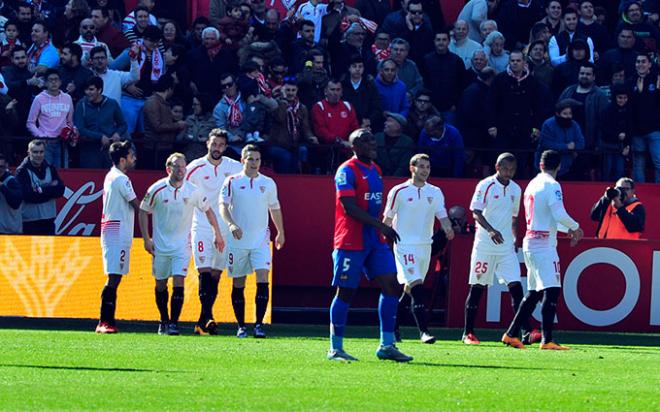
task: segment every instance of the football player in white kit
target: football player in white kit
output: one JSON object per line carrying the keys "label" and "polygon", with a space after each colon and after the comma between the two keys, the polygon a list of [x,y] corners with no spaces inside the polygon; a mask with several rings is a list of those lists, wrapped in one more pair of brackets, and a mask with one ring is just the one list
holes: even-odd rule
{"label": "football player in white kit", "polygon": [[[384,223],[394,228],[401,238],[394,245],[394,251],[398,282],[404,285],[404,293],[401,300],[410,298],[412,313],[419,329],[421,342],[432,345],[437,339],[428,332],[423,284],[430,262],[434,221],[438,218],[448,239],[453,239],[454,235],[444,202],[444,196],[441,189],[427,182],[431,169],[429,156],[425,154],[416,154],[410,160],[411,179],[394,187],[389,191],[384,216]],[[399,303],[399,311],[406,305]]]}
{"label": "football player in white kit", "polygon": [[[508,287],[515,315],[524,295],[521,283],[520,268],[516,251],[517,223],[521,197],[521,187],[512,180],[516,170],[516,157],[510,153],[503,153],[498,156],[495,167],[497,173],[480,181],[477,185],[470,204],[477,227],[471,255],[469,278],[470,289],[465,304],[465,323],[462,342],[474,345],[481,343],[474,333],[474,324],[481,295],[487,287],[492,286],[495,276]],[[540,340],[540,332],[529,330],[528,322],[524,322],[522,327],[524,338],[532,342]]]}
{"label": "football player in white kit", "polygon": [[277,194],[277,187],[272,179],[259,173],[261,158],[259,147],[249,144],[242,149],[241,160],[243,171],[227,179],[222,190],[222,202],[220,206],[220,215],[227,224],[232,235],[228,240],[227,264],[229,277],[233,278],[232,304],[238,324],[237,337],[242,338],[248,337],[244,317],[245,307],[244,290],[247,275],[256,272],[257,289],[255,298],[256,312],[256,320],[253,334],[255,338],[266,338],[262,324],[269,298],[268,274],[271,267],[270,236],[268,225],[269,212],[277,231],[275,246],[278,250],[283,247],[285,240],[282,214]]}
{"label": "football player in white kit", "polygon": [[105,177],[103,189],[103,208],[101,222],[101,242],[104,271],[108,278],[101,295],[100,319],[95,331],[99,333],[118,333],[115,321],[115,314],[117,295],[117,289],[123,276],[129,272],[130,250],[133,238],[135,211],[139,210],[139,204],[130,180],[126,173],[134,168],[137,158],[130,142],[114,142],[109,149],[109,155],[113,163],[112,167]]}
{"label": "football player in white kit", "polygon": [[[218,223],[206,197],[195,185],[185,180],[186,172],[186,160],[182,153],[174,153],[166,160],[166,169],[168,176],[155,182],[148,190],[140,206],[139,221],[145,248],[153,257],[152,273],[156,280],[155,297],[160,316],[158,334],[179,335],[178,322],[184,299],[184,286],[190,259],[190,232],[194,210],[199,209],[205,214],[214,232],[214,247],[221,251],[225,246]],[[173,291],[171,301],[171,313],[168,315],[168,280],[171,276],[173,280]],[[149,214],[153,215],[153,240],[149,235]]]}
{"label": "football player in white kit", "polygon": [[[217,326],[213,316],[213,306],[218,293],[218,286],[221,273],[226,267],[227,248],[222,253],[213,246],[214,233],[204,213],[199,210],[195,210],[191,232],[193,257],[199,276],[199,295],[201,310],[198,321],[194,328],[194,333],[198,335],[217,335]],[[207,142],[208,154],[195,160],[187,165],[187,180],[195,185],[205,194],[218,221],[223,239],[229,239],[229,228],[219,215],[220,193],[225,180],[229,176],[239,173],[242,169],[241,163],[222,155],[227,147],[228,134],[225,130],[217,128],[210,132]]]}
{"label": "football player in white kit", "polygon": [[513,320],[507,331],[502,337],[502,342],[518,349],[525,349],[524,344],[517,338],[523,321],[529,318],[538,302],[542,301],[542,337],[540,349],[559,350],[570,349],[553,342],[552,331],[556,310],[556,306],[561,287],[559,258],[556,249],[558,228],[568,228],[568,235],[571,239],[572,247],[583,237],[583,232],[578,223],[569,216],[564,207],[561,186],[555,179],[560,168],[561,154],[553,150],[546,150],[541,154],[540,167],[541,171],[528,185],[524,193],[524,200],[526,224],[526,232],[523,242],[523,252],[527,269],[528,292],[515,315]]}

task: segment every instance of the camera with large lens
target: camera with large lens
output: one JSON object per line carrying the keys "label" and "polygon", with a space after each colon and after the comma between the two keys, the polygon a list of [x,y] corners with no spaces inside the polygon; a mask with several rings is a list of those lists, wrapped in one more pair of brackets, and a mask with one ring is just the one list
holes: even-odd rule
{"label": "camera with large lens", "polygon": [[609,200],[613,200],[615,197],[619,197],[622,202],[625,200],[626,196],[626,190],[620,187],[616,187],[612,188],[610,187],[606,189],[606,196]]}

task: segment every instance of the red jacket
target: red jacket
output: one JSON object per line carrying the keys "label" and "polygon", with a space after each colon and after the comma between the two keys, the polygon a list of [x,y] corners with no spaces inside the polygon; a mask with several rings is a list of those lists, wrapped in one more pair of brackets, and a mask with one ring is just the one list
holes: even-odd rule
{"label": "red jacket", "polygon": [[320,143],[334,143],[338,137],[343,140],[347,140],[350,133],[359,127],[356,115],[355,110],[349,102],[345,101],[341,101],[333,105],[324,99],[314,104],[312,108],[312,121],[315,134],[319,139]]}

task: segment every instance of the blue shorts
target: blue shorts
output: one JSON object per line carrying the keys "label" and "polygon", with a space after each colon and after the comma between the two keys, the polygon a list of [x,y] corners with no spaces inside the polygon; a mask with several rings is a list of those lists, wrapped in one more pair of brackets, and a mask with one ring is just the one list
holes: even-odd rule
{"label": "blue shorts", "polygon": [[379,276],[387,274],[396,274],[396,267],[394,257],[392,251],[388,248],[372,248],[363,250],[353,250],[335,249],[333,252],[333,267],[334,265],[332,286],[338,286],[344,288],[357,289],[361,276],[363,272],[370,281]]}

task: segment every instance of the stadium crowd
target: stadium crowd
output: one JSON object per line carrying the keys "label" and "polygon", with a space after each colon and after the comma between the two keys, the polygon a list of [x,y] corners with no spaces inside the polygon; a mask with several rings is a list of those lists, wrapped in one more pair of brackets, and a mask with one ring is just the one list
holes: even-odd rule
{"label": "stadium crowd", "polygon": [[169,153],[180,150],[191,160],[206,153],[206,141],[212,128],[226,129],[234,158],[248,142],[261,145],[266,163],[278,173],[330,173],[351,154],[347,136],[358,127],[369,127],[376,136],[379,163],[385,175],[407,176],[409,159],[416,153],[429,153],[435,177],[487,176],[498,152],[512,151],[518,159],[518,177],[532,177],[541,152],[549,148],[562,152],[562,179],[615,180],[624,175],[627,160],[631,160],[633,180],[643,183],[648,175],[660,182],[660,76],[657,70],[660,41],[659,0],[469,0],[455,21],[446,21],[438,1],[418,0],[297,1],[277,0],[211,0],[209,16],[199,16],[188,25],[180,6],[157,0],[140,0],[132,11],[121,0],[0,0],[0,147],[12,167],[20,163],[32,138],[46,140],[45,161],[57,167],[109,168],[108,147],[112,142],[131,139],[137,146],[138,168],[161,169]]}

